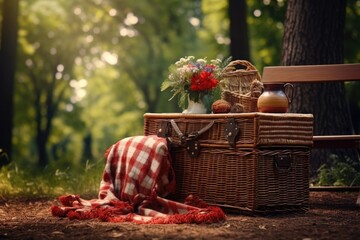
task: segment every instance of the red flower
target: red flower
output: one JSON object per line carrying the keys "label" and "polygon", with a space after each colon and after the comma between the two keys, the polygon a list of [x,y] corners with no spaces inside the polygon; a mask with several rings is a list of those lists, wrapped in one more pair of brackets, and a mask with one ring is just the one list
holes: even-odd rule
{"label": "red flower", "polygon": [[193,91],[199,91],[210,90],[214,88],[218,85],[218,80],[214,78],[213,73],[205,70],[206,71],[201,71],[200,74],[195,74],[193,77],[192,76],[190,89]]}

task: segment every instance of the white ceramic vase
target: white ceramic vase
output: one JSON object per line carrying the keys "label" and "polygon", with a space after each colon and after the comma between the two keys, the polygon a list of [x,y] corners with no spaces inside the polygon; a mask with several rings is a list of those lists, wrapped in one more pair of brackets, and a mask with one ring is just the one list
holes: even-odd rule
{"label": "white ceramic vase", "polygon": [[183,113],[190,114],[206,114],[207,112],[206,106],[204,104],[201,100],[198,102],[193,101],[188,98],[188,108],[183,111]]}

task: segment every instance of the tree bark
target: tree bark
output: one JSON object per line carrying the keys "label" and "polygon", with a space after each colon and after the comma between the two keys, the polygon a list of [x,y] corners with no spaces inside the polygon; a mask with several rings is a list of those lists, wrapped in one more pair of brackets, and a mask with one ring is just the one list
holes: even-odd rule
{"label": "tree bark", "polygon": [[87,132],[83,138],[83,147],[82,162],[85,163],[88,161],[92,161],[93,160],[92,145],[93,140],[91,132]]}
{"label": "tree bark", "polygon": [[[343,64],[345,10],[346,4],[346,0],[331,0],[303,1],[289,0],[287,8],[282,57],[283,65],[304,65],[327,64]],[[345,95],[344,83],[337,83],[299,84],[294,84],[293,102],[290,107],[290,112],[303,113],[312,113],[314,116],[314,135],[323,135],[352,134],[353,132],[349,108]],[[349,156],[353,161],[358,161],[358,156],[356,150],[337,149],[325,149],[323,150],[313,150],[311,162],[311,176],[315,175],[319,167],[324,163],[328,163],[330,157],[333,153],[344,159]]]}
{"label": "tree bark", "polygon": [[3,16],[2,23],[0,55],[0,109],[1,113],[0,122],[0,152],[5,152],[8,158],[0,159],[0,167],[3,165],[8,163],[11,158],[12,146],[13,113],[14,78],[15,73],[16,59],[17,34],[18,30],[18,24],[17,20],[18,16],[18,0],[13,0],[9,1],[3,1],[2,16]]}
{"label": "tree bark", "polygon": [[246,18],[247,16],[247,7],[246,0],[229,0],[229,8],[230,30],[230,37],[231,41],[230,48],[230,54],[234,60],[246,60],[250,61],[250,55],[248,35],[248,30]]}

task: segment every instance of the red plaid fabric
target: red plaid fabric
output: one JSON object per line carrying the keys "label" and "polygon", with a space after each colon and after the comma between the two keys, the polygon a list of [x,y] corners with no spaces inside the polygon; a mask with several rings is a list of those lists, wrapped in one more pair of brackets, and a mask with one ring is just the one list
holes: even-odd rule
{"label": "red plaid fabric", "polygon": [[175,178],[170,159],[166,140],[153,135],[151,136],[138,136],[126,138],[118,142],[109,148],[105,155],[106,159],[106,163],[99,189],[98,199],[88,200],[83,199],[76,195],[61,196],[59,199],[62,206],[52,206],[51,210],[54,216],[64,217],[66,216],[72,219],[81,219],[98,218],[104,221],[117,222],[121,222],[128,221],[138,223],[211,223],[225,220],[225,215],[221,209],[217,207],[209,206],[204,202],[193,196],[189,196],[183,204],[163,198],[175,190]]}

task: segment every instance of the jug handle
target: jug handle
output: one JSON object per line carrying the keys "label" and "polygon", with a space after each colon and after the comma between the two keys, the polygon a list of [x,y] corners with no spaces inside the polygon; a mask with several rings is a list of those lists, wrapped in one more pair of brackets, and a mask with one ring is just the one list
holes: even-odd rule
{"label": "jug handle", "polygon": [[292,102],[294,87],[291,83],[286,83],[285,85],[284,83],[285,94],[286,94],[288,98],[288,102],[290,103]]}

